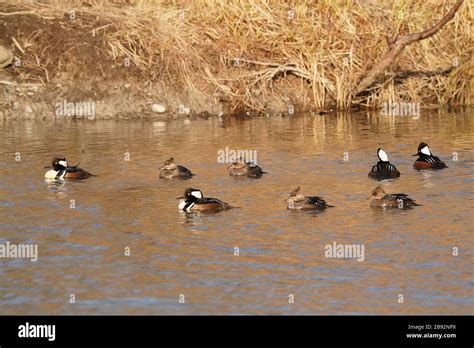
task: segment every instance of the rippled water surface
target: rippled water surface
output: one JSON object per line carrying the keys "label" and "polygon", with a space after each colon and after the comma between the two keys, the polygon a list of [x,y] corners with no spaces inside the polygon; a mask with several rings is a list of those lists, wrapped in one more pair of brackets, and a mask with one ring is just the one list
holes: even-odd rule
{"label": "rippled water surface", "polygon": [[[211,118],[207,120],[159,122],[60,120],[53,122],[9,122],[0,124],[0,243],[38,243],[39,260],[0,258],[0,314],[435,314],[474,314],[474,233],[473,204],[474,182],[474,115],[466,112],[450,113],[424,111],[419,119],[362,114],[255,118],[243,120]],[[398,179],[384,182],[387,191],[407,193],[423,206],[407,211],[381,211],[370,208],[366,198],[377,183],[366,176],[376,159],[376,149],[382,146],[403,175]],[[258,162],[268,174],[259,180],[237,180],[227,175],[226,165],[217,162],[217,150],[226,149],[257,149]],[[239,208],[210,215],[183,215],[178,212],[176,198],[189,186],[201,189],[207,196],[219,198]],[[52,156],[59,153],[99,176],[80,182],[46,183],[43,176]],[[319,214],[287,211],[284,200],[297,185],[308,195],[320,195],[336,207]],[[450,166],[447,170],[417,172],[412,167],[417,144],[423,140]],[[158,168],[170,155],[197,174],[187,182],[158,180]],[[325,258],[325,246],[334,242],[365,245],[365,260]],[[180,293],[185,295],[185,304],[179,303]],[[453,256],[453,247],[459,248],[459,256]],[[294,295],[295,303],[289,303],[289,293]],[[15,161],[15,153],[20,153],[22,161]],[[241,251],[239,256],[233,255],[236,247]],[[123,255],[128,246],[131,256]],[[77,302],[70,304],[71,293]],[[397,303],[402,293],[404,304]]]}

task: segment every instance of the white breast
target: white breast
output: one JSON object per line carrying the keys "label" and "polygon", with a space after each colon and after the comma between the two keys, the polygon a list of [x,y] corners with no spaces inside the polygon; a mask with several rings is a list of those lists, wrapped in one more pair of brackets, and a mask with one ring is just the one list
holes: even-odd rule
{"label": "white breast", "polygon": [[184,200],[180,200],[178,205],[178,209],[181,210],[183,210],[185,205],[185,201]]}
{"label": "white breast", "polygon": [[67,172],[66,173],[65,169],[59,178],[56,178],[56,177],[59,172],[60,171],[50,170],[45,173],[45,179],[64,179],[65,176]]}
{"label": "white breast", "polygon": [[56,171],[52,169],[50,170],[48,170],[45,174],[45,179],[55,179],[57,174],[58,174],[58,171]]}

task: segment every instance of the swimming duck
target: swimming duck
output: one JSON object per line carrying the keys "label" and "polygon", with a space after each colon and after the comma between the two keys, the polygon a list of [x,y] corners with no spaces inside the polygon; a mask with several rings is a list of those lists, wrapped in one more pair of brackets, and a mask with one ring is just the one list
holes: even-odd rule
{"label": "swimming duck", "polygon": [[396,208],[403,209],[410,208],[414,206],[420,206],[414,200],[408,197],[408,195],[402,193],[394,194],[387,194],[384,190],[380,184],[374,189],[368,199],[370,199],[370,206],[375,207]]}
{"label": "swimming duck", "polygon": [[246,176],[250,178],[260,178],[263,174],[267,174],[259,166],[251,162],[246,162],[242,160],[238,161],[240,162],[234,162],[228,167],[229,171],[229,175],[234,176]]}
{"label": "swimming duck", "polygon": [[284,200],[288,202],[287,209],[294,210],[323,210],[329,207],[334,207],[331,205],[327,204],[323,198],[316,196],[306,196],[301,193],[300,187],[297,187],[295,190],[291,191],[289,199]]}
{"label": "swimming duck", "polygon": [[184,179],[192,177],[195,174],[192,174],[190,170],[183,166],[179,165],[176,164],[174,158],[172,157],[164,161],[164,165],[160,168],[160,172],[159,177],[162,178],[170,179],[175,178],[179,178]]}
{"label": "swimming duck", "polygon": [[78,165],[70,166],[64,157],[54,157],[51,165],[43,168],[52,168],[45,173],[45,179],[75,179],[77,180],[86,179],[94,175],[78,167]]}
{"label": "swimming duck", "polygon": [[368,175],[370,177],[377,180],[382,180],[387,179],[396,178],[400,177],[400,173],[394,165],[389,162],[388,156],[385,151],[380,148],[377,151],[377,155],[379,160],[372,168]]}
{"label": "swimming duck", "polygon": [[425,142],[421,142],[418,147],[418,152],[412,156],[418,156],[418,159],[414,163],[414,168],[419,170],[422,169],[439,169],[448,168],[446,164],[442,161],[441,161],[439,157],[432,155],[431,151],[429,147]]}
{"label": "swimming duck", "polygon": [[178,209],[186,212],[203,211],[217,211],[224,210],[232,208],[230,205],[220,200],[215,198],[203,197],[202,191],[198,189],[190,188],[185,189],[184,196],[176,198],[181,200],[178,205]]}

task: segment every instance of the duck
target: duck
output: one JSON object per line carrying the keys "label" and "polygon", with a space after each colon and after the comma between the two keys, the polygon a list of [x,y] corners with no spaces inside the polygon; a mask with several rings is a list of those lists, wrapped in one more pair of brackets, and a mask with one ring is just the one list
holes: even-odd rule
{"label": "duck", "polygon": [[241,160],[237,162],[233,162],[227,169],[229,170],[229,175],[236,177],[240,177],[244,176],[257,179],[263,177],[261,176],[268,173],[263,171],[261,167],[252,162],[246,162]]}
{"label": "duck", "polygon": [[296,189],[290,192],[290,197],[284,201],[287,201],[287,209],[292,210],[324,210],[330,207],[335,207],[332,205],[327,204],[323,198],[316,196],[306,196],[301,193],[300,187],[297,187]]}
{"label": "duck", "polygon": [[418,147],[418,152],[412,156],[418,156],[418,159],[414,163],[414,168],[418,170],[425,169],[439,169],[448,168],[446,164],[438,157],[433,155],[429,147],[425,142],[421,142]]}
{"label": "duck", "polygon": [[368,174],[369,177],[378,180],[391,179],[400,177],[400,173],[394,165],[389,162],[388,156],[386,152],[382,149],[378,147],[377,154],[379,161],[373,166],[371,170]]}
{"label": "duck", "polygon": [[186,212],[213,212],[217,211],[226,210],[232,208],[230,205],[216,198],[204,197],[202,191],[198,189],[190,188],[186,188],[183,196],[176,198],[181,200],[178,205],[178,210]]}
{"label": "duck", "polygon": [[371,195],[367,198],[370,199],[370,206],[375,207],[392,208],[405,209],[410,208],[414,206],[420,206],[413,199],[409,198],[407,194],[402,193],[392,194],[387,194],[381,185],[380,185],[373,189]]}
{"label": "duck", "polygon": [[160,178],[171,179],[176,178],[185,179],[190,178],[195,175],[190,171],[190,170],[183,166],[179,165],[176,164],[174,158],[172,157],[166,160],[165,160],[163,165],[160,169],[160,172],[159,176]]}
{"label": "duck", "polygon": [[78,167],[78,165],[70,166],[65,158],[56,156],[52,161],[52,165],[44,167],[45,169],[50,168],[45,174],[45,179],[57,179],[61,180],[68,179],[79,180],[86,179],[90,177],[95,175],[88,172]]}

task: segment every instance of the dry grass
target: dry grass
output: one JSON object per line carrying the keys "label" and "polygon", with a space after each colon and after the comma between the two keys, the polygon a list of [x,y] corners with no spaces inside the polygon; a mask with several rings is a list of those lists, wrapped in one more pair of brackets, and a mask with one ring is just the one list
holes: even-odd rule
{"label": "dry grass", "polygon": [[[260,111],[265,108],[265,97],[275,94],[281,84],[299,82],[294,86],[299,94],[309,96],[300,100],[303,107],[317,109],[349,109],[355,104],[377,107],[384,101],[415,101],[424,104],[471,104],[473,65],[472,66],[473,38],[472,23],[474,4],[469,1],[464,3],[454,19],[435,36],[409,46],[392,69],[386,73],[384,80],[372,87],[366,95],[354,97],[353,93],[359,78],[387,48],[387,37],[423,30],[438,21],[449,9],[453,1],[419,0],[299,1],[288,4],[284,0],[268,1],[244,0],[226,1],[211,0],[179,1],[165,1],[139,0],[104,2],[103,1],[71,1],[15,2],[14,10],[33,11],[23,16],[37,16],[46,22],[58,19],[67,26],[68,12],[76,10],[76,30],[82,30],[81,35],[71,31],[71,40],[75,37],[94,36],[97,61],[88,63],[103,71],[109,59],[120,65],[128,58],[134,67],[140,71],[139,78],[151,81],[161,80],[180,85],[191,90],[201,89],[227,100],[236,108],[248,108]],[[46,26],[19,41],[38,56],[38,73],[42,72],[43,79],[50,78],[43,71],[54,71],[59,63],[87,73],[87,62],[79,64],[71,57],[54,57],[53,43],[48,41]]]}

